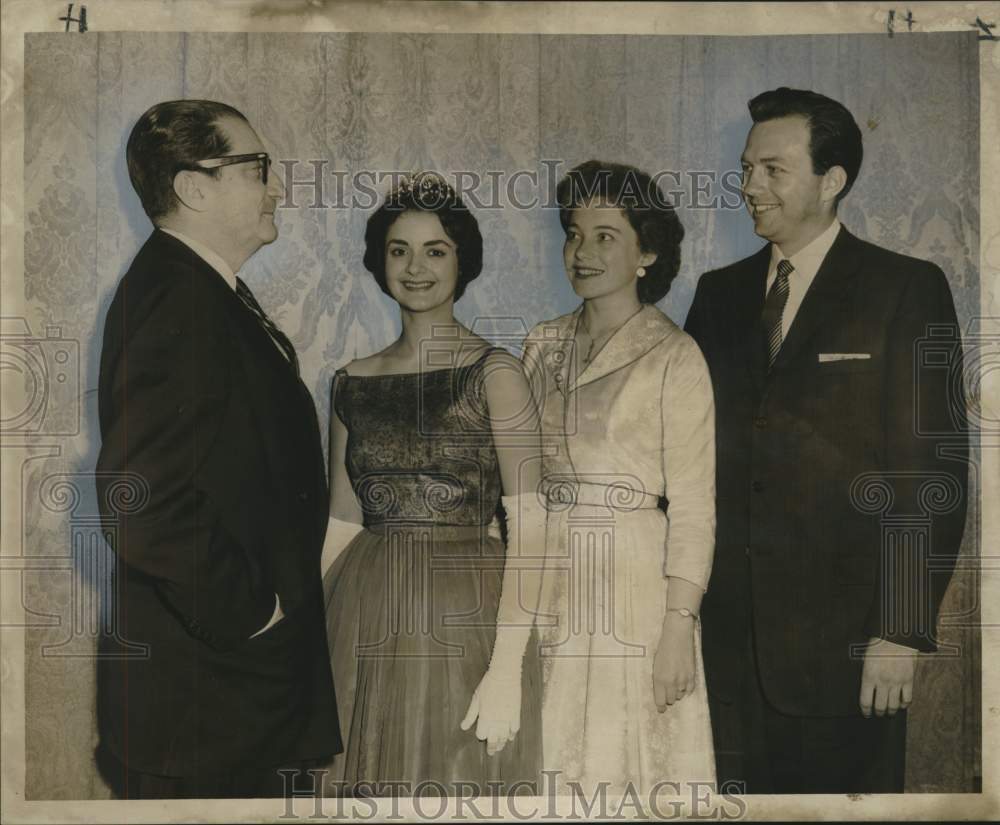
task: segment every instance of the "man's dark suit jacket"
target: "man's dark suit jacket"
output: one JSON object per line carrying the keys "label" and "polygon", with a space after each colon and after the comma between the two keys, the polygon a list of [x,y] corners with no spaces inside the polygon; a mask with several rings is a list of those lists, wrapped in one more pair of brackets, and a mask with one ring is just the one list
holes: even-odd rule
{"label": "man's dark suit jacket", "polygon": [[[100,369],[99,404],[102,444],[97,470],[98,496],[109,540],[118,555],[114,598],[118,637],[103,639],[98,684],[99,724],[102,744],[132,770],[172,777],[222,771],[235,766],[268,766],[331,755],[342,750],[326,641],[319,567],[329,505],[318,424],[311,396],[269,336],[221,276],[180,240],[156,230],[139,252],[117,290],[107,316]],[[286,617],[259,637],[249,638],[270,621],[277,594]],[[122,641],[149,647],[145,657],[106,658],[123,652]]]}
{"label": "man's dark suit jacket", "polygon": [[[763,693],[775,709],[796,716],[857,715],[863,654],[853,647],[877,636],[924,651],[933,650],[935,619],[960,546],[966,513],[967,457],[957,322],[951,294],[943,272],[931,263],[900,255],[860,240],[842,228],[805,296],[769,375],[760,324],[771,247],[701,278],[685,326],[703,350],[712,375],[717,415],[717,545],[711,581],[702,607],[704,656],[709,690],[726,703],[737,695],[750,617]],[[836,355],[867,355],[863,358],[830,358]]]}

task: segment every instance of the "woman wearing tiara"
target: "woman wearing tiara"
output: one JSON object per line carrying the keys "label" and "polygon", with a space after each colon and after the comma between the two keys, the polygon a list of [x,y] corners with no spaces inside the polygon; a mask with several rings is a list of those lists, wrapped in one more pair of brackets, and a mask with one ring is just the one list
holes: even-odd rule
{"label": "woman wearing tiara", "polygon": [[653,305],[666,294],[678,270],[683,229],[668,201],[649,176],[632,167],[590,161],[570,171],[557,188],[567,276],[584,303],[573,312],[534,328],[526,341],[525,360],[539,407],[546,450],[543,484],[548,494],[550,547],[540,614],[550,614],[542,640],[544,769],[559,772],[557,782],[578,782],[591,794],[602,782],[612,792],[690,794],[676,783],[714,782],[715,771],[698,621],[700,601],[708,581],[714,547],[714,407],[710,377],[698,346]]}
{"label": "woman wearing tiara", "polygon": [[[333,765],[334,792],[371,795],[454,794],[508,792],[515,783],[538,783],[540,764],[540,673],[533,627],[544,549],[545,510],[537,498],[539,459],[537,414],[520,362],[459,324],[452,307],[482,267],[482,240],[476,219],[442,178],[426,174],[403,181],[367,221],[365,264],[383,290],[400,305],[401,336],[381,352],[349,363],[334,378],[331,419],[331,516],[323,558],[329,641],[345,750]],[[508,537],[506,545],[489,530],[502,494]]]}

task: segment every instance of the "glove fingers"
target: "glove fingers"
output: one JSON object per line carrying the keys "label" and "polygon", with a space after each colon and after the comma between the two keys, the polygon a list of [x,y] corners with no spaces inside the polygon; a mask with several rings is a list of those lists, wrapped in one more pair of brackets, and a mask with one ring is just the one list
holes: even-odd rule
{"label": "glove fingers", "polygon": [[461,730],[468,730],[479,714],[479,692],[477,688],[471,700],[466,714],[460,725]]}

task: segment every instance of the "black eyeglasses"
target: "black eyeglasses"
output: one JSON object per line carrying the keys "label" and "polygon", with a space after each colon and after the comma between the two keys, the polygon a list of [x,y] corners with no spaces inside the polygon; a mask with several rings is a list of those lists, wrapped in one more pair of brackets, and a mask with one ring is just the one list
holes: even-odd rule
{"label": "black eyeglasses", "polygon": [[250,162],[254,161],[258,162],[261,173],[261,181],[266,185],[268,181],[268,172],[272,163],[267,152],[231,155],[195,161],[195,165],[203,169],[213,169],[235,164]]}

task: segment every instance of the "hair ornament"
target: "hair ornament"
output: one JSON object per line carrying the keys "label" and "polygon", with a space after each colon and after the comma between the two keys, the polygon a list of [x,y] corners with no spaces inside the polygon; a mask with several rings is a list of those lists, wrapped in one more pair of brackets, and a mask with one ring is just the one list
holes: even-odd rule
{"label": "hair ornament", "polygon": [[400,196],[410,196],[422,201],[426,199],[435,200],[453,200],[456,196],[455,191],[440,174],[432,171],[421,171],[405,175],[401,179],[393,194]]}

